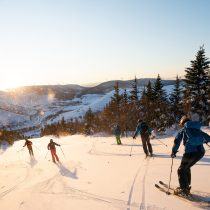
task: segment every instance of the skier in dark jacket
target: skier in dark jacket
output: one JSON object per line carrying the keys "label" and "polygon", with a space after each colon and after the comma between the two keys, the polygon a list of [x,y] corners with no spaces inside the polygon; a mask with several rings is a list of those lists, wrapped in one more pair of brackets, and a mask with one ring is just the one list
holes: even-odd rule
{"label": "skier in dark jacket", "polygon": [[146,122],[142,121],[143,120],[138,120],[138,122],[135,133],[133,137],[134,140],[138,134],[139,133],[140,133],[143,147],[144,153],[146,154],[146,158],[150,152],[150,156],[153,156],[153,152],[151,143],[150,142],[150,137],[152,129],[150,128],[149,127]]}
{"label": "skier in dark jacket", "polygon": [[121,134],[121,130],[119,126],[120,125],[116,125],[115,129],[114,130],[114,134],[116,138],[117,144],[120,145],[122,144],[120,138]]}
{"label": "skier in dark jacket", "polygon": [[176,194],[180,194],[186,196],[188,196],[190,192],[191,186],[191,167],[197,163],[204,155],[205,154],[205,150],[203,146],[203,144],[209,142],[210,140],[210,136],[206,133],[200,130],[201,126],[200,122],[196,121],[191,121],[188,117],[184,116],[180,119],[180,124],[182,127],[175,138],[171,156],[173,158],[175,158],[178,151],[178,149],[183,139],[183,144],[185,147],[185,152],[183,155],[180,166],[179,167],[177,172],[178,172],[179,185],[181,185],[173,192]]}
{"label": "skier in dark jacket", "polygon": [[24,143],[23,147],[27,146],[29,153],[30,156],[33,157],[34,157],[33,149],[32,146],[32,142],[27,139],[25,139],[25,145]]}
{"label": "skier in dark jacket", "polygon": [[60,146],[60,145],[56,143],[51,139],[50,138],[50,142],[47,147],[49,151],[50,150],[51,151],[52,159],[52,160],[55,164],[55,158],[59,163],[59,159],[56,153],[56,147],[54,146]]}

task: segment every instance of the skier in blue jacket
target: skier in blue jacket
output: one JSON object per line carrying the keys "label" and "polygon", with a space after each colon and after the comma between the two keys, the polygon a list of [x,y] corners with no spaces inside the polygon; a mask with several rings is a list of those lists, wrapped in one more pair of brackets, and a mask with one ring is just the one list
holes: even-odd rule
{"label": "skier in blue jacket", "polygon": [[139,133],[140,133],[143,147],[144,152],[146,156],[147,157],[150,153],[150,156],[153,156],[153,152],[151,143],[150,142],[150,137],[152,129],[150,128],[149,127],[146,122],[145,122],[140,119],[139,118],[135,133],[133,137],[134,140],[138,134]]}
{"label": "skier in blue jacket", "polygon": [[175,138],[174,143],[172,150],[171,157],[175,158],[182,140],[183,140],[183,144],[185,147],[185,152],[183,155],[180,166],[179,165],[178,171],[179,187],[175,189],[174,194],[180,194],[186,196],[190,195],[191,183],[191,167],[197,163],[204,155],[205,154],[205,150],[203,146],[204,143],[210,142],[210,136],[206,133],[200,130],[201,126],[200,122],[196,121],[191,121],[189,117],[183,116],[180,121],[180,124],[182,127]]}

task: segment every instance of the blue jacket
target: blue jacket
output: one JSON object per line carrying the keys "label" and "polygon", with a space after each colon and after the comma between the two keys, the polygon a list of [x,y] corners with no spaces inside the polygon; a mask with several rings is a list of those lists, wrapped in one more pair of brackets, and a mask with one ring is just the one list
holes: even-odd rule
{"label": "blue jacket", "polygon": [[114,130],[114,135],[116,136],[120,136],[121,135],[121,131],[119,127],[117,125],[116,128]]}
{"label": "blue jacket", "polygon": [[[176,154],[183,139],[183,144],[185,147],[185,153],[198,152],[205,152],[205,150],[203,146],[203,144],[199,145],[200,146],[191,145],[188,140],[189,136],[193,135],[193,132],[199,133],[203,139],[203,143],[205,143],[210,142],[210,136],[206,133],[200,130],[201,126],[200,122],[196,121],[189,121],[185,123],[184,127],[180,130],[175,138],[174,143],[172,150],[173,151],[171,152]],[[188,132],[191,132],[190,135],[188,135],[186,129],[188,129]]]}
{"label": "blue jacket", "polygon": [[[134,136],[137,136],[139,132],[141,135],[143,131],[142,122],[138,123],[138,124],[136,128],[136,130]],[[148,127],[147,132],[148,135],[151,135],[152,129]]]}

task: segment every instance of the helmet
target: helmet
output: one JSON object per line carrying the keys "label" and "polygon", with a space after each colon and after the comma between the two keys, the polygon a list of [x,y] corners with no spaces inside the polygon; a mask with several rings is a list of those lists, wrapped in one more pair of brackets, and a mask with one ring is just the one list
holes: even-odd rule
{"label": "helmet", "polygon": [[190,121],[190,118],[185,115],[181,117],[183,118],[180,119],[180,123],[178,123],[182,126],[184,126],[184,124],[188,121]]}
{"label": "helmet", "polygon": [[142,119],[138,119],[137,123],[140,123],[144,121]]}

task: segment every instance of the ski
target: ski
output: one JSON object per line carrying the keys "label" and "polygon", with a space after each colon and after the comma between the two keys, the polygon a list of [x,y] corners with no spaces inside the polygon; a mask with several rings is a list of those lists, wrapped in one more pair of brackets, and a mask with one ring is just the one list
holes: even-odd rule
{"label": "ski", "polygon": [[196,202],[202,205],[204,205],[210,207],[210,201],[204,200],[204,198],[203,198],[199,195],[193,193],[188,196],[184,196],[179,194],[174,194],[175,187],[170,186],[169,190],[168,188],[168,184],[165,183],[161,181],[159,181],[159,184],[161,185],[155,184],[155,186],[156,188],[163,192],[164,192],[169,195],[173,195],[178,198],[185,201],[192,202]]}

